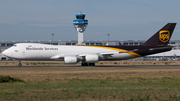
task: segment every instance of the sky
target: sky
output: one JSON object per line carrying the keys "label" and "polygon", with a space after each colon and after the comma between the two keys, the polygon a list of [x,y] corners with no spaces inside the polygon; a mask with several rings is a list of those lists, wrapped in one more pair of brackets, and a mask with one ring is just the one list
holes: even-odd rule
{"label": "sky", "polygon": [[73,25],[73,20],[76,20],[75,15],[80,12],[86,13],[86,20],[88,20],[88,25],[84,33],[84,40],[100,40],[107,41],[108,39],[107,34],[110,34],[109,40],[113,41],[128,40],[146,40],[150,37],[166,24],[169,23],[177,23],[176,27],[172,36],[170,40],[180,40],[180,5],[180,0],[0,0],[0,41],[47,41],[52,40],[51,34],[54,33],[53,41],[62,41],[77,40],[78,36],[77,32]]}

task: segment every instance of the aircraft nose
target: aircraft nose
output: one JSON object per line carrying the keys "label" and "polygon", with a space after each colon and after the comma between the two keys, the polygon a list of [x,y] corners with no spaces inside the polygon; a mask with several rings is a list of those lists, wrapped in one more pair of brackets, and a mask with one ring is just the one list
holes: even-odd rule
{"label": "aircraft nose", "polygon": [[4,51],[3,50],[2,54],[8,57],[10,56],[10,53],[8,49]]}

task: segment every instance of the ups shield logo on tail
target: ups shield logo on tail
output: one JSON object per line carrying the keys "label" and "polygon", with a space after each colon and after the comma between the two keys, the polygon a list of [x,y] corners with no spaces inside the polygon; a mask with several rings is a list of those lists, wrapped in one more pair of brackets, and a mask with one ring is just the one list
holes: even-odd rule
{"label": "ups shield logo on tail", "polygon": [[164,43],[169,41],[170,37],[170,32],[166,30],[161,30],[163,31],[159,31],[159,37],[160,41],[164,42]]}

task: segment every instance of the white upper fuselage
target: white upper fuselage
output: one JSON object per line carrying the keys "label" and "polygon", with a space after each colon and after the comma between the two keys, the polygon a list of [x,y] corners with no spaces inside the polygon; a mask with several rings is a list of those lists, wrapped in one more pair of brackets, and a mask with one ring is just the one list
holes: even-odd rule
{"label": "white upper fuselage", "polygon": [[[66,56],[74,56],[79,57],[84,56],[90,54],[95,54],[102,58],[100,59],[107,60],[117,60],[133,58],[135,57],[130,54],[125,53],[118,53],[121,51],[110,48],[106,48],[99,46],[74,46],[56,45],[52,45],[33,43],[18,43],[4,51],[3,54],[8,57],[20,60],[53,60],[53,59],[57,60]],[[106,55],[112,54],[111,55],[105,58],[103,57],[104,53]],[[122,52],[124,51],[126,50],[122,50]]]}

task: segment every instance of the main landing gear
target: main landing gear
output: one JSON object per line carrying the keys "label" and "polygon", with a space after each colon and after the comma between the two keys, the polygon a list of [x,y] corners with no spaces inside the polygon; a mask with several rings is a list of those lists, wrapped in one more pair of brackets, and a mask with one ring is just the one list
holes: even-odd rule
{"label": "main landing gear", "polygon": [[81,66],[95,66],[95,63],[91,63],[83,62],[82,61]]}
{"label": "main landing gear", "polygon": [[20,68],[22,65],[20,59],[18,65]]}

